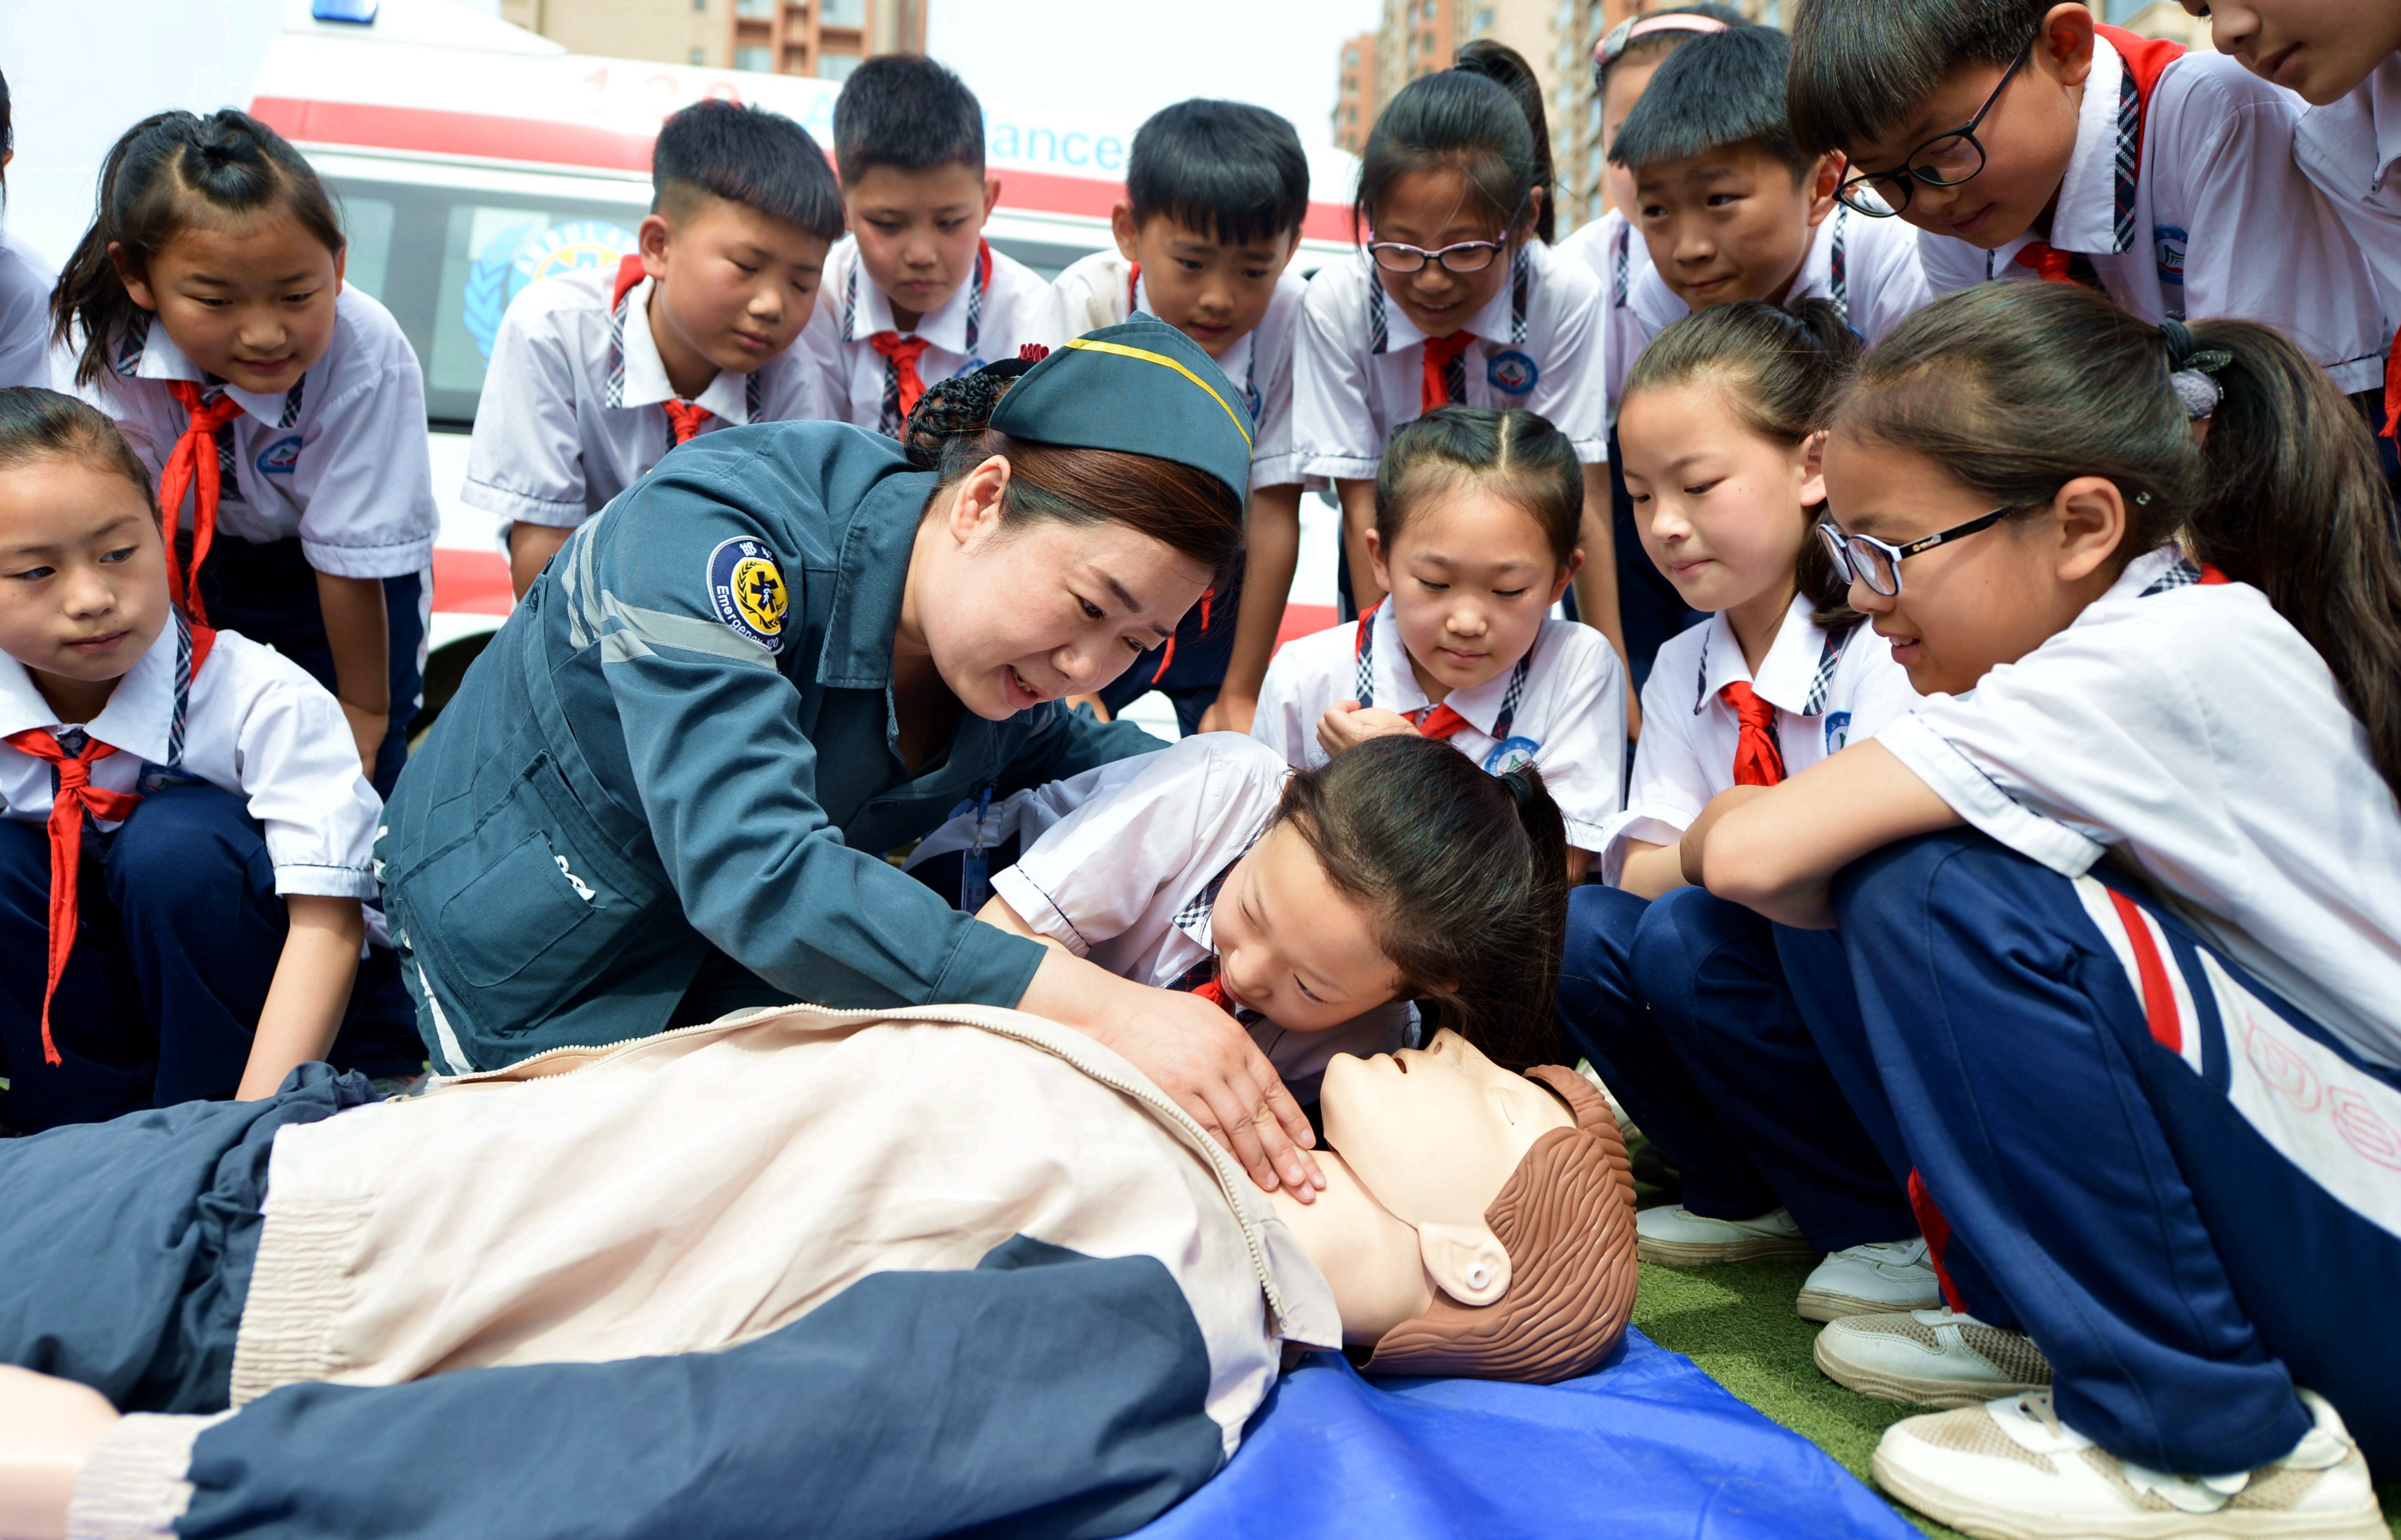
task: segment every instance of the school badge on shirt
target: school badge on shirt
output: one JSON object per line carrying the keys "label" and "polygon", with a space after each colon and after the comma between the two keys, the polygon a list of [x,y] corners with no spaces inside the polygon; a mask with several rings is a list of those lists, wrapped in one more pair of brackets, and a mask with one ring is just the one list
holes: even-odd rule
{"label": "school badge on shirt", "polygon": [[1532,357],[1522,350],[1509,349],[1493,354],[1488,364],[1488,381],[1496,390],[1510,395],[1524,395],[1533,389],[1539,378],[1539,368]]}
{"label": "school badge on shirt", "polygon": [[1511,736],[1497,743],[1488,753],[1483,763],[1483,768],[1489,774],[1496,776],[1505,775],[1531,762],[1542,747],[1538,740],[1520,736]]}
{"label": "school badge on shirt", "polygon": [[721,542],[711,553],[707,564],[707,584],[714,611],[720,622],[739,635],[756,642],[773,654],[780,653],[783,625],[789,597],[779,569],[766,546],[752,538],[737,537]]}

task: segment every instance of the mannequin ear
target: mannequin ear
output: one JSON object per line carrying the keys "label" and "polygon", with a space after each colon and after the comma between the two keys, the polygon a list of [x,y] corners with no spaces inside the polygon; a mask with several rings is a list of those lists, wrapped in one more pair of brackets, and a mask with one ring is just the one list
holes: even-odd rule
{"label": "mannequin ear", "polygon": [[1510,1264],[1507,1253],[1489,1228],[1482,1224],[1472,1226],[1435,1223],[1417,1226],[1421,1259],[1427,1272],[1443,1293],[1463,1304],[1479,1307],[1493,1304],[1504,1296],[1510,1281]]}

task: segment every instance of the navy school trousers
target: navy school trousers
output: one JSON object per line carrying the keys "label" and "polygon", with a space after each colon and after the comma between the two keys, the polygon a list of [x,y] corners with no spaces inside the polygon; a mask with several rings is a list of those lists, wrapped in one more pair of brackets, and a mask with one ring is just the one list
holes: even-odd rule
{"label": "navy school trousers", "polygon": [[[199,583],[209,624],[270,646],[297,664],[332,693],[338,694],[332,653],[325,632],[314,570],[309,566],[298,537],[260,544],[224,535],[213,542]],[[407,755],[407,731],[422,702],[431,587],[421,573],[382,580],[387,612],[391,717],[371,781],[378,796],[388,799]]]}
{"label": "navy school trousers", "polygon": [[1572,890],[1558,1001],[1562,1032],[1598,1071],[1649,1138],[1677,1162],[1688,1210],[1710,1217],[1742,1220],[1788,1206],[1809,1243],[1821,1250],[1906,1239],[1918,1231],[1906,1194],[1906,1160],[1888,1117],[1865,1121],[1849,1102],[1794,1000],[1790,978],[1843,968],[1840,951],[1809,933],[1790,931],[1701,889],[1681,887],[1653,901],[1613,887],[1587,884]]}
{"label": "navy school trousers", "polygon": [[[1815,1161],[1859,1171],[1858,1131],[1906,1162],[1951,1302],[1986,1320],[2024,1330],[2051,1361],[2062,1420],[2114,1453],[2156,1469],[2218,1475],[2282,1456],[2310,1425],[2294,1385],[2322,1393],[2339,1409],[2377,1469],[2401,1469],[2401,1333],[2392,1326],[2393,1280],[2401,1277],[2401,1073],[2370,1064],[2147,899],[2088,877],[2072,882],[1969,831],[1900,842],[1847,868],[1835,886],[1836,931],[1769,930],[1770,942],[1701,947],[1744,928],[1706,894],[1663,901],[1632,923],[1634,976],[1681,966],[1706,1021],[1707,1092],[1736,1091],[1699,1108],[1778,1181],[1803,1161],[1775,1162],[1820,1129]],[[1658,1118],[1670,1144],[1700,1122],[1688,1098],[1641,1097],[1640,1076],[1619,1093],[1640,1121]],[[1824,1076],[1839,1086],[1850,1116],[1826,1115]],[[1758,1011],[1748,1046],[1733,1005]],[[1780,1101],[1768,1092],[1777,1084],[1818,1089]],[[1581,933],[1585,967],[1598,948]]]}
{"label": "navy school trousers", "polygon": [[2380,1474],[2401,1472],[2401,1332],[2393,1322],[2394,1282],[2401,1277],[2401,1072],[2372,1065],[2146,897],[2088,876],[2072,882],[1969,831],[1904,841],[1853,865],[1836,883],[1836,913],[1852,987],[1802,999],[1838,1074],[1863,1051],[1879,1074],[1845,1081],[1854,1102],[1887,1107],[1956,1252],[1965,1244],[1976,1265],[1954,1279],[1969,1308],[2024,1328],[2052,1362],[2062,1420],[2118,1455],[2155,1468],[2211,1475],[2253,1467],[2285,1453],[2310,1424],[2293,1386],[2317,1390],[2337,1407]]}
{"label": "navy school trousers", "polygon": [[[229,1097],[238,1087],[289,925],[261,831],[240,798],[214,786],[187,782],[148,792],[117,831],[103,835],[87,822],[81,863],[77,941],[51,1007],[52,1036],[63,1063],[47,1064],[40,1038],[48,930],[49,850],[44,824],[0,818],[0,1077],[10,1083],[0,1102],[0,1125],[21,1134],[196,1099]],[[333,1058],[376,1076],[411,1075],[422,1067],[423,1052],[392,953],[378,946],[363,961]]]}

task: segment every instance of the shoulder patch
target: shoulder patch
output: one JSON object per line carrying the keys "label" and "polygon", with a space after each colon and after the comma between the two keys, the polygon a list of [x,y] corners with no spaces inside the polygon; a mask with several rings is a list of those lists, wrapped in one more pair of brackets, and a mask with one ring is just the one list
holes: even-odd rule
{"label": "shoulder patch", "polygon": [[765,544],[748,536],[724,540],[712,550],[707,565],[707,581],[714,613],[731,630],[764,647],[771,654],[779,653],[789,595],[778,566]]}

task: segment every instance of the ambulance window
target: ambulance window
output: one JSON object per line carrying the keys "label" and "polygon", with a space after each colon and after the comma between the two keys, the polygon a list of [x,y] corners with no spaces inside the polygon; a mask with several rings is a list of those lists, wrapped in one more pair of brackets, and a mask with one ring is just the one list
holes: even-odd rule
{"label": "ambulance window", "polygon": [[387,199],[353,195],[341,199],[340,209],[347,243],[344,276],[346,282],[380,300],[383,296],[395,222],[395,205]]}

